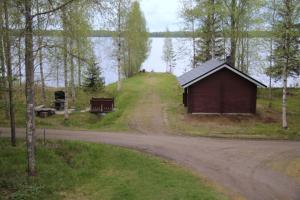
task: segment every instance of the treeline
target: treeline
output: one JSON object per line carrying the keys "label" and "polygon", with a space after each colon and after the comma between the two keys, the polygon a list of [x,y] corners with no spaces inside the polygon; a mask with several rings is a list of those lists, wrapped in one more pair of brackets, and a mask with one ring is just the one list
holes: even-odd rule
{"label": "treeline", "polygon": [[[104,35],[112,35],[115,43],[111,47],[114,53],[111,57],[112,61],[116,61],[119,74],[119,84],[123,78],[132,76],[138,72],[147,55],[149,47],[148,36],[145,19],[140,9],[139,3],[128,0],[114,0],[110,1],[96,0],[56,0],[52,1],[42,0],[26,0],[22,1],[2,0],[0,4],[0,90],[1,104],[6,115],[11,120],[11,145],[16,146],[15,127],[15,115],[16,111],[14,97],[15,92],[22,92],[26,97],[26,132],[28,167],[28,176],[36,176],[35,145],[35,109],[37,97],[34,92],[34,88],[41,88],[41,99],[46,105],[46,79],[50,76],[55,78],[58,88],[60,80],[64,82],[63,89],[65,93],[64,120],[69,120],[69,101],[75,104],[77,91],[83,89],[90,91],[99,91],[105,86],[101,73],[101,63],[96,57],[90,36],[100,32],[93,32],[92,23],[96,15],[98,21],[108,26],[110,31],[100,31]],[[17,83],[22,90],[16,91]],[[46,62],[48,70],[46,74]]]}
{"label": "treeline", "polygon": [[[193,38],[193,32],[191,31],[172,31],[168,32],[152,32],[149,34],[151,38],[152,37],[161,37],[159,38],[166,37],[168,34],[168,37],[177,38]],[[262,31],[256,30],[254,31],[250,31],[246,33],[242,34],[245,35],[246,35],[250,38],[268,38],[272,36],[274,32],[270,31]],[[205,36],[205,33],[201,32],[197,32],[197,37],[201,37],[200,38]],[[230,38],[230,33],[229,35],[227,30],[226,32],[225,30],[224,37],[228,38],[229,36]],[[298,36],[300,36],[300,33],[297,33]]]}
{"label": "treeline", "polygon": [[[172,37],[173,38],[192,38],[193,36],[193,32],[189,31],[171,31],[167,32],[149,32],[149,37],[156,38]],[[248,35],[249,38],[267,38],[271,37],[274,33],[271,31],[266,31],[257,30],[253,31],[250,31],[246,33],[242,34],[244,35]],[[117,33],[116,31],[104,30],[91,30],[89,34],[89,37],[114,37],[118,34]],[[62,30],[42,30],[38,32],[45,37],[47,36],[52,37],[59,37],[61,34]],[[21,30],[11,30],[12,34],[12,35],[17,36],[20,34]],[[198,35],[200,37],[204,36],[204,33],[199,32]],[[231,35],[227,34],[225,34],[229,31],[225,31],[227,32],[223,35],[228,38]],[[300,32],[294,34],[298,35],[300,38]],[[38,33],[34,31],[34,36]]]}

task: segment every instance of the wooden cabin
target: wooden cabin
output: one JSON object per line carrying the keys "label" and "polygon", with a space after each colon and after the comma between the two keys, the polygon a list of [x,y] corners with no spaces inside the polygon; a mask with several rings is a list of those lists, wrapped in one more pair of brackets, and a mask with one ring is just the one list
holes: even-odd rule
{"label": "wooden cabin", "polygon": [[266,87],[265,85],[246,74],[230,66],[227,62],[213,59],[204,63],[198,67],[177,78],[184,91],[183,98],[183,103],[189,113],[196,114],[252,114],[256,113],[257,87]]}

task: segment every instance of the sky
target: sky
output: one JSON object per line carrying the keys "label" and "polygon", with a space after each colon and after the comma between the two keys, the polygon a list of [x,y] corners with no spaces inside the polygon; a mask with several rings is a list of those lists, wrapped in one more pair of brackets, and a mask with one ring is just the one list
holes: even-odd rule
{"label": "sky", "polygon": [[140,0],[141,8],[145,16],[147,23],[148,28],[150,32],[154,32],[165,31],[167,27],[171,31],[175,31],[180,30],[180,23],[179,14],[180,4],[180,0]]}

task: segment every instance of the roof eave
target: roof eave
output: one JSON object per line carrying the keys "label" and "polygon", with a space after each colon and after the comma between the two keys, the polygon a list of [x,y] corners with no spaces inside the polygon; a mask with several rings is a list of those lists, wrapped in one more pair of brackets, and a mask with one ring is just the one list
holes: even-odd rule
{"label": "roof eave", "polygon": [[267,88],[267,86],[260,82],[254,79],[248,75],[240,71],[235,68],[231,67],[228,63],[225,62],[221,64],[221,65],[197,78],[188,82],[184,84],[181,84],[178,78],[177,79],[179,82],[182,88],[184,88],[184,89],[207,77],[211,75],[224,68],[224,67],[241,76],[250,82],[251,82],[258,86],[258,87]]}

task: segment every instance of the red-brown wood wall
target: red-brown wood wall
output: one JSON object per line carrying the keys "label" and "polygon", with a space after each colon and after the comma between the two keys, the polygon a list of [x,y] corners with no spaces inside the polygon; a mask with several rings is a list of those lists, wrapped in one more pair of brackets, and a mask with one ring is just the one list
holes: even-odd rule
{"label": "red-brown wood wall", "polygon": [[257,86],[251,82],[236,74],[228,69],[224,68],[219,71],[203,79],[192,85],[187,88],[187,107],[189,113],[256,113]]}

